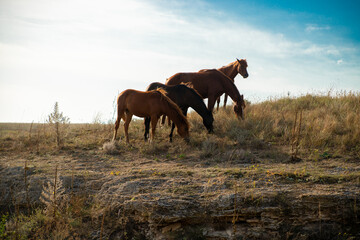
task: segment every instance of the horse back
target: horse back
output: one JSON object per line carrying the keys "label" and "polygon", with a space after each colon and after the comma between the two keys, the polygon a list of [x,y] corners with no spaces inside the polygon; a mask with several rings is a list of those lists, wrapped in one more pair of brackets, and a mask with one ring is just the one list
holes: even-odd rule
{"label": "horse back", "polygon": [[202,97],[203,98],[207,98],[211,92],[221,90],[223,87],[221,82],[224,77],[222,73],[215,69],[208,69],[208,70],[200,72],[177,73],[171,77],[167,80],[166,85],[176,85],[181,83],[182,82],[186,83],[188,82],[192,83],[192,84],[194,88]]}
{"label": "horse back", "polygon": [[157,90],[155,89],[161,88],[165,89],[166,85],[163,84],[159,82],[154,82],[150,84],[146,89],[146,91]]}
{"label": "horse back", "polygon": [[160,103],[162,94],[156,91],[151,91],[145,92],[129,89],[124,91],[119,95],[118,100],[118,105],[122,110],[130,113],[139,117],[149,117],[154,114],[158,115],[163,113]]}

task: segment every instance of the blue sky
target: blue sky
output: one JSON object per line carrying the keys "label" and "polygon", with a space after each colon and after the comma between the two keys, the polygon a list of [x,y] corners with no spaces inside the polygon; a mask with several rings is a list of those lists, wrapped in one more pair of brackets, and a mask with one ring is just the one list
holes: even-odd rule
{"label": "blue sky", "polygon": [[247,58],[249,78],[236,77],[235,82],[239,90],[248,100],[255,102],[287,95],[298,96],[303,94],[333,91],[360,91],[360,34],[359,21],[360,4],[355,1],[275,1],[256,0],[252,1],[146,0],[60,0],[0,0],[0,122],[43,122],[51,111],[55,102],[59,102],[60,110],[74,122],[92,122],[97,115],[105,122],[112,119],[114,114],[114,100],[119,92],[129,88],[143,90],[153,81],[165,82],[165,79],[178,72],[220,67],[240,58]]}

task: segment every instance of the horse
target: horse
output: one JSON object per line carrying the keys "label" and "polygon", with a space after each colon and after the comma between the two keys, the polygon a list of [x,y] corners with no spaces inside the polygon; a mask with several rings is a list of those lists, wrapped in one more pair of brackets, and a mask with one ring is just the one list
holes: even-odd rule
{"label": "horse", "polygon": [[[172,86],[167,86],[163,84],[158,82],[154,82],[147,87],[146,91],[148,91],[160,88],[165,90],[166,94],[172,101],[178,105],[184,115],[187,116],[187,112],[189,107],[193,108],[203,119],[203,123],[209,133],[213,132],[213,123],[214,119],[212,113],[206,107],[201,96],[193,89],[183,84]],[[146,117],[144,122],[145,126],[145,132],[144,136],[146,142],[149,134],[150,117]],[[171,130],[169,137],[170,137],[170,142],[172,142],[172,138],[175,125],[173,122]]]}
{"label": "horse", "polygon": [[115,141],[121,119],[124,119],[124,129],[127,143],[129,143],[128,128],[133,115],[140,117],[150,117],[151,121],[152,133],[150,139],[151,143],[154,139],[155,131],[158,120],[160,116],[165,115],[176,125],[178,134],[187,142],[189,142],[189,123],[179,107],[174,102],[168,98],[162,89],[144,92],[131,89],[128,89],[119,94],[117,101],[117,119],[115,123],[113,141]]}
{"label": "horse", "polygon": [[[236,59],[237,60],[227,65],[217,69],[218,70],[225,74],[227,76],[234,82],[235,77],[239,74],[243,76],[243,78],[247,78],[249,75],[247,71],[247,67],[248,67],[246,59],[240,59],[242,60]],[[225,94],[224,97],[224,108],[226,107],[227,99],[227,94]],[[220,100],[220,96],[217,100],[217,111],[219,108]],[[209,70],[207,69],[203,69],[198,72],[203,72]]]}
{"label": "horse", "polygon": [[233,81],[223,73],[215,69],[199,72],[177,73],[166,80],[166,85],[176,85],[182,82],[186,83],[189,82],[192,84],[194,89],[199,93],[202,98],[208,98],[208,108],[212,113],[215,103],[216,99],[224,93],[228,94],[232,99],[235,103],[234,107],[234,111],[238,119],[244,119],[243,110],[245,107],[245,102],[243,96],[239,92]]}

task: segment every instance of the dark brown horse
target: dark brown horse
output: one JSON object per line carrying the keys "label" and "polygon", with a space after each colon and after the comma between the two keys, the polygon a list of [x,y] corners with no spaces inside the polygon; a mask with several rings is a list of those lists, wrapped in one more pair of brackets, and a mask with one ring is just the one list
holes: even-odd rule
{"label": "dark brown horse", "polygon": [[[246,59],[240,59],[242,60],[237,59],[237,60],[227,65],[217,69],[218,70],[220,71],[230,78],[234,82],[235,77],[239,74],[243,76],[243,78],[247,78],[249,75],[247,71],[247,67],[248,67]],[[226,107],[227,99],[227,94],[225,94],[224,97],[224,107]],[[217,100],[217,111],[219,108],[220,100],[220,96]],[[207,71],[209,69],[202,69],[204,70],[200,70],[199,72]]]}
{"label": "dark brown horse", "polygon": [[[173,102],[177,104],[182,111],[182,113],[186,116],[189,107],[193,108],[203,119],[203,124],[207,129],[209,133],[213,131],[213,123],[214,119],[211,111],[208,110],[205,105],[201,96],[193,89],[183,84],[172,86],[168,86],[158,82],[154,82],[147,87],[146,91],[148,91],[160,88],[165,90],[166,94]],[[148,116],[145,120],[145,132],[144,136],[146,141],[148,137],[149,131],[150,119]],[[172,141],[173,131],[175,126],[173,122],[169,138],[170,136],[170,142]]]}
{"label": "dark brown horse", "polygon": [[215,69],[213,70],[209,70],[202,72],[178,73],[172,76],[166,81],[166,85],[176,85],[182,82],[186,83],[191,82],[195,90],[204,98],[208,98],[208,108],[212,113],[215,103],[216,99],[224,93],[228,94],[232,99],[235,103],[234,107],[234,111],[238,118],[243,118],[243,108],[245,108],[245,103],[243,97],[239,92],[233,81],[223,73]]}
{"label": "dark brown horse", "polygon": [[117,130],[118,130],[121,119],[125,121],[124,125],[124,129],[126,138],[126,142],[129,143],[128,132],[128,127],[133,115],[140,117],[151,117],[151,123],[152,131],[151,140],[154,140],[155,131],[158,120],[160,116],[165,115],[169,117],[175,124],[179,135],[188,141],[189,137],[189,125],[187,120],[178,106],[164,94],[164,90],[156,90],[145,92],[129,89],[119,94],[117,101],[117,109],[118,113],[117,118],[115,125],[113,140],[116,140]]}

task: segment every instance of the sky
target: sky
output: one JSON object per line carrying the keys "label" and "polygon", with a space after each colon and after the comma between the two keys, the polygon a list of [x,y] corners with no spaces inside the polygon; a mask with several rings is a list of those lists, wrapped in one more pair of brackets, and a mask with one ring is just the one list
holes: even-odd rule
{"label": "sky", "polygon": [[241,58],[247,59],[249,78],[243,79],[239,74],[235,79],[235,85],[249,102],[258,102],[282,96],[298,96],[310,93],[320,93],[346,91],[360,92],[360,16],[360,1],[301,1],[285,0],[267,1],[263,0],[241,1],[225,0],[221,1],[197,0],[0,0],[0,122],[44,122],[53,109],[54,103],[58,102],[60,111],[74,123],[92,122],[101,119],[102,123],[114,120],[115,99],[119,93],[126,89],[144,90],[152,82],[165,82],[167,78],[178,72],[190,72],[208,68],[218,68]]}

